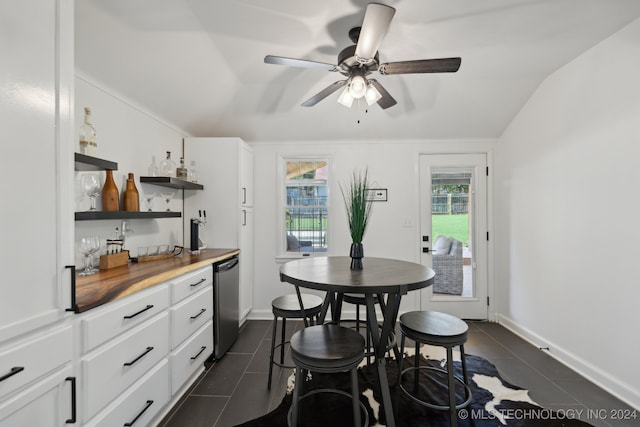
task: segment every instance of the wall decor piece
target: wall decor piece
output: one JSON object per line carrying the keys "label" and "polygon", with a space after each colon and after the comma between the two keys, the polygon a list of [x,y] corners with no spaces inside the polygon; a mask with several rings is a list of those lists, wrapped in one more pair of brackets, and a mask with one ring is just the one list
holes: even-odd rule
{"label": "wall decor piece", "polygon": [[387,196],[387,189],[368,189],[366,190],[367,194],[366,196],[368,201],[384,201],[384,202],[388,201]]}

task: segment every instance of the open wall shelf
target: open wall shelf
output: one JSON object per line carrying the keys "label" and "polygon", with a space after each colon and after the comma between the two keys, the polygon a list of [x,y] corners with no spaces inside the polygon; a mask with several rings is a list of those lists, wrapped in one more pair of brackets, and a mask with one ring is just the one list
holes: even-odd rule
{"label": "open wall shelf", "polygon": [[131,219],[142,219],[165,218],[178,218],[182,216],[181,212],[167,211],[143,211],[139,212],[117,211],[83,211],[79,212],[75,212],[75,221],[86,220],[98,220]]}
{"label": "open wall shelf", "polygon": [[79,153],[75,153],[75,167],[74,167],[76,171],[102,171],[107,169],[112,170],[117,170],[119,165],[115,162]]}
{"label": "open wall shelf", "polygon": [[177,189],[200,190],[204,189],[203,185],[196,183],[173,177],[160,177],[140,176],[140,183],[146,183],[166,187]]}

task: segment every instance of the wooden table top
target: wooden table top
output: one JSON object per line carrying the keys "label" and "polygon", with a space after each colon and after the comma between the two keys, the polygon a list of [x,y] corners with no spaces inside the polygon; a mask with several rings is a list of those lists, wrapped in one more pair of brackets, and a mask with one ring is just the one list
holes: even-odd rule
{"label": "wooden table top", "polygon": [[336,257],[313,257],[287,262],[280,267],[280,277],[282,281],[308,288],[327,291],[364,294],[365,293],[385,293],[390,292],[404,294],[408,291],[423,288],[432,284],[436,273],[430,268],[416,263],[384,258],[363,257],[363,270],[350,270],[351,258],[346,256],[338,256]]}
{"label": "wooden table top", "polygon": [[101,270],[96,274],[89,276],[80,276],[76,273],[76,303],[78,312],[83,312],[96,307],[169,280],[200,268],[231,257],[241,252],[237,249],[203,249],[199,255],[193,255],[186,250],[180,255],[175,257],[140,263],[131,262],[127,265],[106,270]]}

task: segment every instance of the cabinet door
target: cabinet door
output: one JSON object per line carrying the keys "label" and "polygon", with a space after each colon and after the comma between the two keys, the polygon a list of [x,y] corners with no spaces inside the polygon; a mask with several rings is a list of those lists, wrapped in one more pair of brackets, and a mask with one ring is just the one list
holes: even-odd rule
{"label": "cabinet door", "polygon": [[242,208],[240,214],[241,214],[240,223],[240,266],[239,279],[240,283],[239,296],[239,313],[243,321],[253,308],[253,209],[249,208]]}
{"label": "cabinet door", "polygon": [[254,189],[253,180],[254,179],[253,172],[253,152],[249,146],[244,143],[241,143],[240,151],[240,182],[241,188],[240,201],[242,206],[250,207],[253,206],[253,187]]}
{"label": "cabinet door", "polygon": [[33,426],[44,426],[61,427],[73,423],[75,416],[71,400],[72,396],[72,385],[70,381],[71,367],[67,365],[23,391],[14,395],[9,399],[0,403],[0,427]]}
{"label": "cabinet door", "polygon": [[57,235],[59,229],[61,206],[65,202],[60,198],[57,159],[62,154],[56,132],[59,127],[56,114],[57,84],[56,45],[57,36],[56,15],[56,0],[30,0],[17,2],[0,2],[0,13],[3,23],[0,27],[0,39],[12,41],[8,43],[0,43],[0,56],[3,64],[0,79],[1,157],[3,161],[3,178],[0,182],[0,192],[3,202],[2,222],[4,243],[0,248],[1,269],[3,276],[0,303],[0,341],[53,321],[62,314],[58,279],[64,271],[56,255],[60,254]]}

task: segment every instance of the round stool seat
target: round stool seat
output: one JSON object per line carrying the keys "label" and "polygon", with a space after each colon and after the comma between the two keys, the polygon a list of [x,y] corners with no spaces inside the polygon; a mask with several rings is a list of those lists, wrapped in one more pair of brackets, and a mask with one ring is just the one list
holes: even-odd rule
{"label": "round stool seat", "polygon": [[[280,317],[293,318],[302,318],[303,316],[301,308],[296,294],[289,294],[278,297],[272,301],[272,309],[274,314]],[[306,315],[308,317],[317,315],[320,311],[323,303],[323,299],[316,295],[308,294],[301,294],[302,300]]]}
{"label": "round stool seat", "polygon": [[351,329],[330,324],[315,326],[311,326],[296,332],[289,342],[293,359],[297,365],[305,369],[321,372],[327,370],[334,372],[338,369],[348,370],[358,365],[364,358],[365,339],[357,332]]}
{"label": "round stool seat", "polygon": [[416,341],[426,344],[448,347],[454,347],[465,343],[467,338],[468,326],[465,322],[451,315],[444,313],[432,311],[412,311],[404,314],[400,316],[400,327],[403,334]]}

